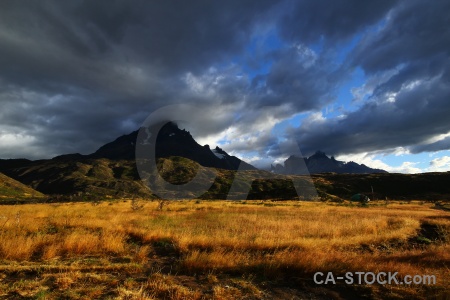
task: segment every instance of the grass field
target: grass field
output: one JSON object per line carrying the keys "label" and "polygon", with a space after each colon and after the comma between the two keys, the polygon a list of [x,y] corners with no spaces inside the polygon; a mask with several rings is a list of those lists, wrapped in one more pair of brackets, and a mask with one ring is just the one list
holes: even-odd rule
{"label": "grass field", "polygon": [[[352,204],[339,204],[315,202],[209,201],[173,201],[159,210],[157,202],[145,202],[142,209],[133,210],[129,200],[104,202],[96,205],[87,203],[45,204],[1,206],[0,215],[0,299],[306,299],[345,299],[349,298],[372,299],[444,299],[450,296],[450,213],[431,204],[414,201],[410,203],[390,202],[371,203],[367,208]],[[333,272],[337,277],[347,272],[398,272],[400,281],[405,275],[436,275],[436,285],[346,285],[343,281],[327,285],[316,285],[313,280],[314,272]]]}

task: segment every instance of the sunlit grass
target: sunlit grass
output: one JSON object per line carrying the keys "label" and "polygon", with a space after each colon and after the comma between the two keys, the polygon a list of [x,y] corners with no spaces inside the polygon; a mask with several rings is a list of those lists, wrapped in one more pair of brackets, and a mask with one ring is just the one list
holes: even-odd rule
{"label": "sunlit grass", "polygon": [[[269,280],[278,280],[289,277],[307,278],[311,281],[313,273],[318,271],[342,274],[349,271],[398,272],[400,276],[411,274],[432,274],[438,277],[437,290],[448,288],[450,253],[449,239],[450,220],[449,213],[418,202],[410,204],[392,203],[386,206],[377,204],[366,207],[309,202],[211,201],[173,201],[160,212],[157,202],[148,202],[142,210],[131,210],[131,201],[116,201],[94,205],[87,203],[49,204],[34,204],[18,206],[1,206],[0,219],[0,269],[6,271],[19,270],[19,266],[31,266],[47,265],[64,267],[64,274],[53,279],[53,285],[60,289],[71,289],[86,275],[79,270],[106,269],[113,258],[123,258],[133,270],[143,270],[164,251],[177,257],[173,265],[173,271],[188,274],[215,272],[225,272],[231,274],[253,274]],[[127,293],[144,298],[173,297],[178,298],[201,299],[203,292],[187,289],[178,283],[152,276],[146,283],[116,283],[90,292],[100,294],[112,289],[117,296],[126,298]],[[426,246],[411,243],[411,239],[419,234],[423,224],[431,224],[440,230],[440,239]],[[399,289],[413,297],[420,297],[429,287],[388,287],[372,286],[374,295],[380,294],[385,296]],[[90,256],[96,259],[92,266],[83,264],[66,266],[67,261],[78,261]],[[212,288],[216,296],[227,293],[219,283]]]}

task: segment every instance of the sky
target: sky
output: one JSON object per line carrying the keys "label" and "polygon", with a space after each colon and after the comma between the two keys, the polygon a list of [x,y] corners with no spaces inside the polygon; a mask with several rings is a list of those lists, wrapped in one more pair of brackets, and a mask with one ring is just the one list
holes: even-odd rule
{"label": "sky", "polygon": [[137,130],[149,114],[165,106],[175,104],[189,104],[193,109],[185,114],[182,124],[200,144],[218,145],[226,151],[262,168],[284,161],[296,145],[306,157],[320,150],[341,160],[353,161],[392,172],[412,173],[450,170],[450,2],[446,0],[363,1],[353,0],[270,1],[266,0],[192,1],[22,1],[2,0],[0,7],[0,158],[18,158],[41,159],[69,153],[88,154],[119,136]]}

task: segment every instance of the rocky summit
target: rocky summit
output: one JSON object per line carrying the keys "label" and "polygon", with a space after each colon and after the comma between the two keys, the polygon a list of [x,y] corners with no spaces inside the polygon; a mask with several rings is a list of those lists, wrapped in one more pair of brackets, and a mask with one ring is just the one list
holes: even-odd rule
{"label": "rocky summit", "polygon": [[[173,156],[178,156],[190,159],[205,167],[211,167],[230,170],[235,170],[239,169],[246,170],[255,170],[256,168],[234,156],[228,155],[225,151],[218,147],[214,149],[210,149],[209,145],[202,146],[195,141],[190,132],[179,128],[178,125],[172,122],[169,122],[160,128],[156,141],[156,158],[165,158]],[[139,131],[135,131],[127,135],[122,136],[111,142],[106,144],[98,149],[95,153],[88,155],[89,158],[105,158],[113,160],[135,160],[135,144],[136,146]],[[150,133],[154,134],[156,130],[150,129]]]}
{"label": "rocky summit", "polygon": [[314,174],[331,172],[338,173],[358,174],[375,173],[387,173],[386,171],[379,169],[374,169],[362,164],[358,164],[354,162],[345,162],[336,160],[333,156],[330,159],[324,152],[318,151],[316,153],[309,157],[290,156],[284,163],[284,165],[278,164],[274,166],[271,166],[271,171],[280,174],[288,174],[292,175],[297,174]]}

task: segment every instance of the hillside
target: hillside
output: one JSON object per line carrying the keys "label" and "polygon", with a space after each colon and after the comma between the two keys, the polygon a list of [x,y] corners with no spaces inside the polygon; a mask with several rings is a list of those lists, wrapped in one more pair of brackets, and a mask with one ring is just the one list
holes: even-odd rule
{"label": "hillside", "polygon": [[[328,198],[333,198],[326,195],[333,195],[345,199],[349,199],[354,193],[363,193],[376,200],[396,199],[401,200],[450,200],[450,185],[447,184],[450,182],[450,172],[436,172],[434,173],[410,174],[387,173],[369,174],[343,174],[329,173],[312,175],[316,187],[321,197]],[[372,196],[372,187],[374,192]]]}
{"label": "hillside", "polygon": [[[0,172],[44,194],[55,195],[51,199],[71,201],[113,199],[136,197],[151,199],[159,197],[170,198],[171,191],[163,181],[161,186],[154,186],[158,191],[153,191],[140,179],[135,160],[135,144],[155,145],[158,171],[163,178],[172,184],[179,185],[190,182],[199,171],[217,175],[208,191],[198,196],[204,199],[316,199],[340,201],[346,199],[357,193],[363,193],[374,199],[408,199],[441,200],[450,199],[450,173],[429,173],[413,175],[403,174],[389,174],[382,170],[374,169],[351,162],[346,163],[327,156],[319,151],[307,159],[293,156],[286,160],[284,164],[273,167],[271,172],[259,170],[218,148],[210,149],[208,145],[201,146],[196,142],[188,131],[179,129],[176,124],[169,122],[163,126],[153,140],[146,138],[140,141],[138,131],[122,136],[111,142],[106,144],[90,155],[72,154],[58,156],[50,160],[41,160],[33,161],[22,159],[0,160]],[[20,193],[5,189],[4,195],[20,197]],[[309,177],[301,174],[307,174],[305,166],[313,176]],[[147,175],[156,176],[153,170]],[[233,181],[237,184],[232,188]],[[315,190],[310,179],[315,184]],[[24,191],[23,195],[31,193]],[[148,130],[149,137],[152,129]],[[300,191],[299,198],[296,191]],[[237,173],[239,180],[235,179]],[[237,169],[243,170],[236,173]]]}
{"label": "hillside", "polygon": [[[83,200],[117,198],[127,198],[135,196],[151,199],[157,197],[144,184],[139,178],[134,161],[126,160],[92,159],[66,160],[53,160],[30,162],[27,166],[11,167],[13,163],[9,162],[10,168],[1,170],[7,175],[45,194],[59,194],[68,196],[75,200]],[[324,200],[336,200],[349,199],[354,193],[365,193],[371,198],[382,200],[389,199],[406,199],[441,200],[450,199],[450,172],[444,173],[402,174],[379,173],[371,174],[344,174],[330,173],[316,174],[311,176],[319,197]],[[298,199],[297,194],[293,181],[304,185],[301,191],[307,191],[307,195],[301,199],[311,196],[316,197],[315,193],[307,190],[311,185],[307,176],[299,175],[279,175],[259,170],[239,171],[239,191],[229,191],[237,172],[232,170],[206,168],[191,160],[180,157],[170,157],[168,158],[159,158],[157,164],[159,172],[164,179],[173,184],[183,184],[189,182],[197,173],[198,169],[216,171],[217,175],[209,191],[199,197],[205,199],[252,199]],[[265,176],[273,179],[257,179]],[[372,186],[374,191],[372,196]]]}
{"label": "hillside", "polygon": [[[14,168],[10,161],[9,167],[2,170],[13,178],[33,187],[40,192],[51,195],[64,195],[75,200],[82,200],[131,197],[136,196],[150,199],[156,197],[144,184],[138,175],[134,161],[127,160],[83,159],[75,160],[71,159],[65,160],[60,159],[31,162],[27,165]],[[201,198],[208,199],[226,199],[235,176],[236,172],[231,170],[206,168],[189,159],[180,157],[170,157],[168,158],[159,158],[157,164],[158,169],[162,177],[170,183],[177,185],[189,182],[197,173],[200,168],[207,171],[216,172],[217,174],[211,187]],[[286,176],[271,174],[265,171],[253,170],[239,172],[243,185],[238,192],[233,196],[240,199],[246,195],[250,189],[248,199],[291,199],[296,197],[296,192],[293,183]],[[278,177],[271,180],[257,180],[251,184],[252,179],[259,178],[265,176]],[[309,183],[308,179],[301,179],[297,181]]]}
{"label": "hillside", "polygon": [[135,196],[146,197],[151,197],[151,192],[143,185],[136,172],[134,161],[113,161],[106,159],[87,159],[71,160],[47,160],[34,162],[27,166],[6,170],[9,175],[45,194],[53,195],[57,194],[66,195],[71,195],[76,200],[86,200],[110,197],[118,198]]}
{"label": "hillside", "polygon": [[22,200],[37,199],[41,199],[45,197],[43,194],[5,175],[0,172],[0,200],[1,202],[13,200]]}
{"label": "hillside", "polygon": [[106,159],[83,159],[78,160],[70,159],[44,160],[32,162],[25,166],[13,167],[2,169],[5,173],[19,181],[32,187],[45,194],[52,195],[65,195],[74,197],[74,200],[86,200],[110,197],[118,198],[135,196],[146,197],[151,197],[151,192],[143,185],[136,172],[134,161],[113,161]]}

